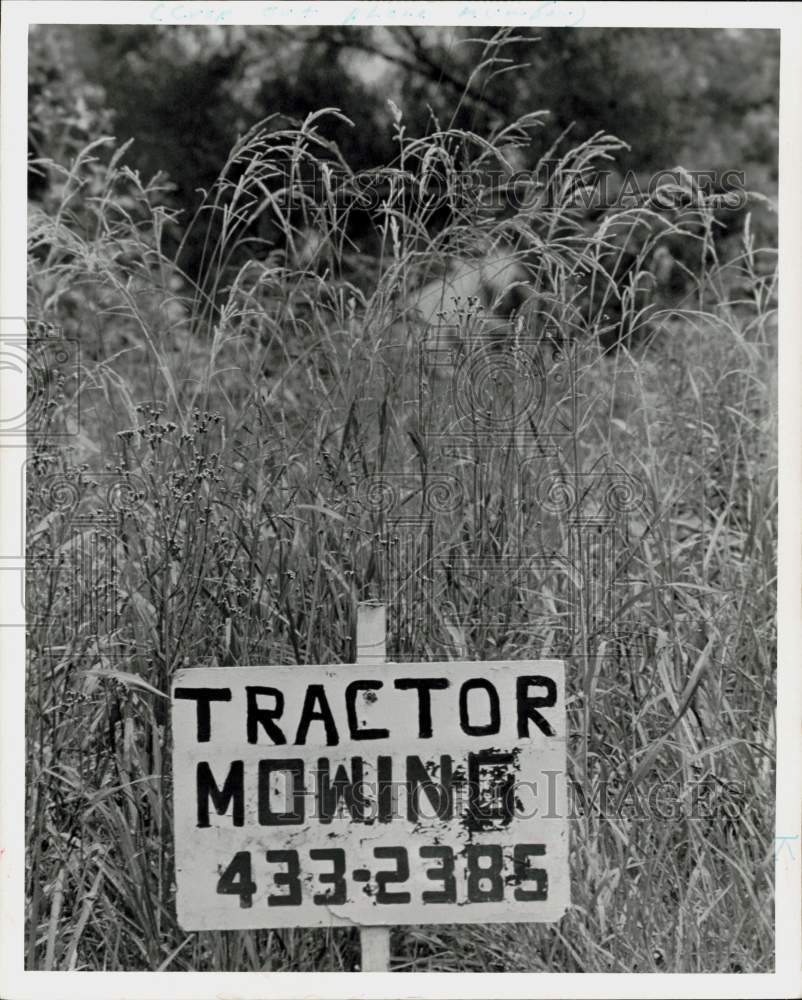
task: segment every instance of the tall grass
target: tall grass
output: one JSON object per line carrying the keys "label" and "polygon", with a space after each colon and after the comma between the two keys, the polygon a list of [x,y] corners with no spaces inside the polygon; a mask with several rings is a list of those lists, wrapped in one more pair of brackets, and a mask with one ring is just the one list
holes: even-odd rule
{"label": "tall grass", "polygon": [[[179,666],[350,662],[356,601],[373,596],[389,602],[393,654],[408,659],[563,657],[568,662],[570,777],[579,803],[571,823],[572,909],[557,924],[399,928],[392,935],[394,969],[453,971],[765,971],[772,967],[776,515],[774,261],[745,230],[737,250],[720,259],[709,203],[662,215],[651,206],[610,211],[591,225],[575,190],[622,147],[609,135],[548,157],[558,163],[550,191],[517,208],[461,197],[460,177],[507,170],[510,146],[534,141],[537,114],[489,137],[443,128],[417,140],[397,120],[398,158],[368,189],[327,141],[323,111],[293,129],[256,128],[238,144],[195,219],[182,230],[158,184],[145,184],[101,141],[78,158],[30,227],[30,317],[81,341],[81,378],[56,386],[38,431],[57,430],[80,398],[81,432],[61,448],[46,434],[31,436],[28,472],[29,634],[27,677],[27,965],[39,969],[295,970],[356,969],[360,950],[353,930],[182,933],[173,906],[170,745],[166,708],[171,675]],[[413,293],[457,257],[473,261],[500,246],[525,268],[530,296],[516,333],[551,338],[541,430],[568,413],[574,425],[566,446],[548,447],[515,429],[493,453],[446,455],[438,442],[458,420],[448,392],[456,371],[430,369]],[[569,549],[569,518],[532,499],[546,479],[568,488],[579,476],[630,476],[640,499],[616,520],[616,580],[601,597],[611,614],[595,618],[582,585],[552,557]],[[380,500],[388,482],[398,484],[405,511],[421,512],[425,490],[449,474],[455,499],[433,513],[436,545],[414,579],[392,577],[393,519]],[[649,269],[656,247],[668,237],[691,248],[682,300],[661,300]],[[200,275],[188,276],[167,247],[172,234],[208,238]],[[463,303],[462,337],[494,325],[475,301]],[[426,194],[428,176],[452,201],[446,222]],[[356,215],[372,227],[360,248],[345,236]],[[544,567],[536,574],[495,572],[519,559]],[[94,553],[76,564],[76,524]],[[604,816],[594,806],[603,783],[613,802]],[[425,551],[423,520],[408,536]],[[586,533],[587,560],[599,556]]]}

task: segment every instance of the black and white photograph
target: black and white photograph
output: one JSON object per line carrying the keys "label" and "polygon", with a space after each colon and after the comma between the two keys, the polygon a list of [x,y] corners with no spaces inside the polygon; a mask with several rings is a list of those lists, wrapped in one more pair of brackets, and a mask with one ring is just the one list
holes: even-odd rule
{"label": "black and white photograph", "polygon": [[9,3],[3,31],[3,282],[0,333],[2,514],[0,584],[3,660],[2,996],[796,996],[800,988],[799,589],[800,93],[802,6],[738,4],[222,4]]}

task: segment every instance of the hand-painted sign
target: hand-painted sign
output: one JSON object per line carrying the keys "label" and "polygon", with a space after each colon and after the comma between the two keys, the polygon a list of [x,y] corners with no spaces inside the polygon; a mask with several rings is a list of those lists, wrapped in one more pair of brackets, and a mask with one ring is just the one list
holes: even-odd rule
{"label": "hand-painted sign", "polygon": [[175,846],[179,921],[186,930],[296,926],[552,921],[562,916],[569,902],[567,822],[564,670],[559,660],[189,669],[177,673],[173,688]]}

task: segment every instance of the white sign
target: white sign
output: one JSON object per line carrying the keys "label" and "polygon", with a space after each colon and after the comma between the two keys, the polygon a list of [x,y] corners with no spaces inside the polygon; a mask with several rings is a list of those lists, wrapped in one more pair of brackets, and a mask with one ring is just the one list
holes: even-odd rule
{"label": "white sign", "polygon": [[483,662],[187,669],[177,672],[173,688],[175,846],[178,920],[185,930],[261,928],[295,926],[557,921],[569,904],[564,675],[560,661]]}

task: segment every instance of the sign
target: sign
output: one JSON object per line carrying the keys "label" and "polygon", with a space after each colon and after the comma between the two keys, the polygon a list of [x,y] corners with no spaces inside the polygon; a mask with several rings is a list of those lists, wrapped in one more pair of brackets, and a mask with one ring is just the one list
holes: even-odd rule
{"label": "sign", "polygon": [[176,674],[172,694],[174,812],[178,918],[184,930],[402,924],[555,921],[569,903],[564,675],[560,660],[400,664],[184,669]]}

